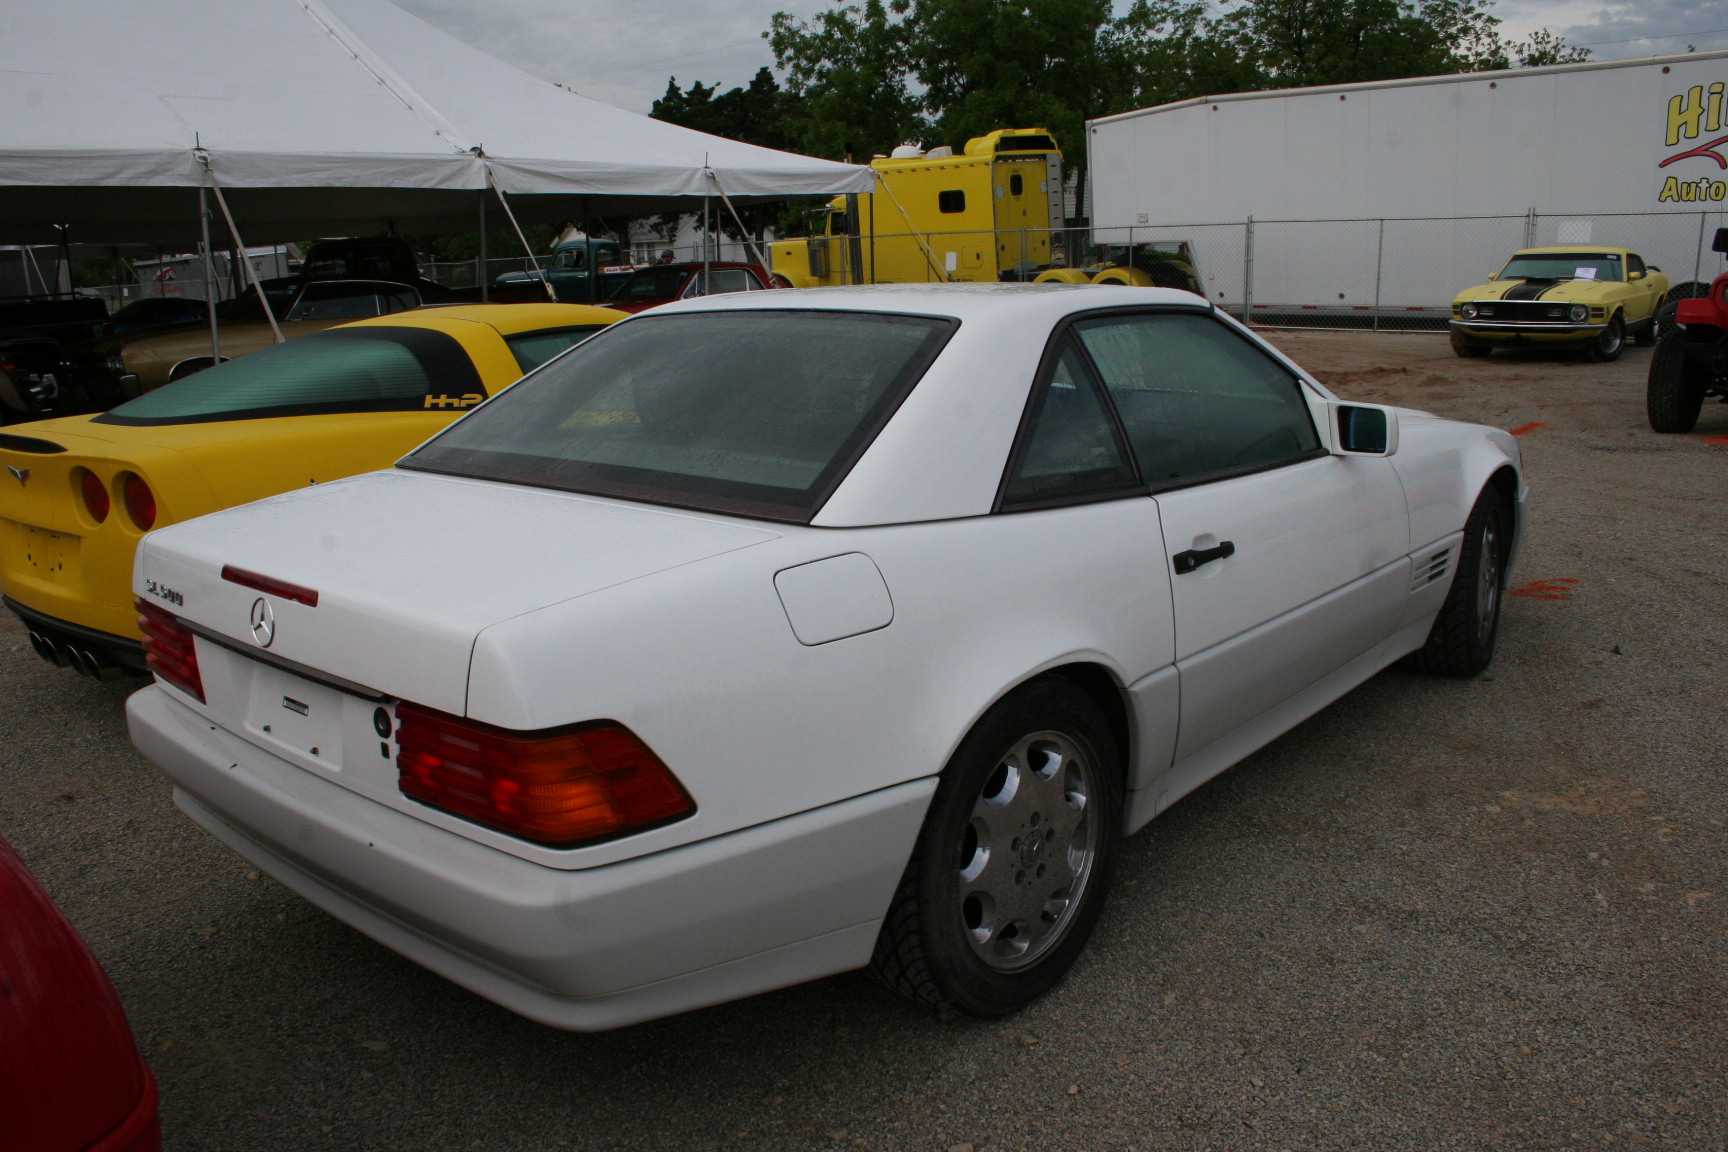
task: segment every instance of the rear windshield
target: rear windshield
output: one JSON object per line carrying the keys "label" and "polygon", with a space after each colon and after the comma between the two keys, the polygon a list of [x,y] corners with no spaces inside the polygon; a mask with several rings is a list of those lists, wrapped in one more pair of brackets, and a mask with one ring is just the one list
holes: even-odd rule
{"label": "rear windshield", "polygon": [[420,328],[366,327],[322,332],[261,349],[181,379],[118,406],[95,420],[99,423],[156,425],[326,413],[431,409],[457,411],[477,405],[487,395],[469,357],[453,336]]}
{"label": "rear windshield", "polygon": [[1618,253],[1581,252],[1522,254],[1514,256],[1500,275],[1500,279],[1539,279],[1554,280],[1571,279],[1613,281],[1623,281],[1625,277],[1622,259]]}
{"label": "rear windshield", "polygon": [[525,375],[606,325],[574,326],[529,332],[506,336],[505,340]]}
{"label": "rear windshield", "polygon": [[646,317],[621,323],[588,340],[402,461],[398,466],[800,522],[808,522],[920,376],[956,325],[951,319],[848,312],[761,310]]}

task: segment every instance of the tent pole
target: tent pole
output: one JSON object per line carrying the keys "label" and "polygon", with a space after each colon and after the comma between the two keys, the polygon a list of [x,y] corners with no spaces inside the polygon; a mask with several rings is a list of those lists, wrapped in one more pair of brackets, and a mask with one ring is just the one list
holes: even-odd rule
{"label": "tent pole", "polygon": [[702,217],[703,269],[701,290],[700,294],[705,295],[710,291],[711,273],[710,267],[713,246],[709,215],[710,211],[710,198],[704,195]]}
{"label": "tent pole", "polygon": [[201,251],[205,298],[210,331],[212,367],[220,363],[220,341],[216,302],[211,296],[214,283],[214,273],[211,252],[210,229],[210,214],[208,206],[206,188],[201,185],[198,190],[198,197],[201,234]]}
{"label": "tent pole", "polygon": [[479,240],[476,258],[476,277],[482,303],[489,303],[489,285],[487,277],[487,215],[486,192],[483,188],[478,193]]}
{"label": "tent pole", "polygon": [[765,270],[770,270],[770,265],[759,245],[752,245],[748,231],[735,207],[730,200],[719,181],[717,174],[710,169],[707,174],[714,184],[718,194],[740,229],[746,250],[760,263]]}
{"label": "tent pole", "polygon": [[549,301],[556,303],[557,299],[549,279],[532,252],[521,227],[510,206],[501,187],[497,183],[488,164],[487,169],[488,179],[497,195],[501,205],[517,236],[534,272],[542,284]]}
{"label": "tent pole", "polygon": [[213,173],[209,173],[212,188],[229,229],[239,259],[269,322],[277,343],[285,343],[285,337],[250,261],[246,256],[245,246],[219,185],[215,179]]}

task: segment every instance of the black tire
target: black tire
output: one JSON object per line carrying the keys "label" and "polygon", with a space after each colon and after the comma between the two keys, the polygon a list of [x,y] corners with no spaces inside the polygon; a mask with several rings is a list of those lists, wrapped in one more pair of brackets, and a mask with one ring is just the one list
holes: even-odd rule
{"label": "black tire", "polygon": [[1027,1005],[1059,981],[1084,949],[1107,897],[1119,843],[1122,796],[1121,756],[1108,721],[1092,698],[1068,680],[1050,677],[1020,687],[993,706],[962,741],[940,779],[922,830],[878,938],[869,972],[888,988],[930,1007],[985,1017],[1007,1014]]}
{"label": "black tire", "polygon": [[1655,345],[1658,340],[1658,322],[1657,317],[1667,301],[1665,297],[1656,301],[1656,306],[1647,322],[1640,327],[1633,336],[1634,343],[1639,346],[1650,347]]}
{"label": "black tire", "polygon": [[1658,341],[1669,333],[1679,329],[1677,318],[1678,300],[1670,298],[1668,302],[1656,312],[1653,321],[1651,331],[1655,340]]}
{"label": "black tire", "polygon": [[1486,344],[1470,341],[1454,329],[1450,335],[1451,346],[1457,356],[1468,358],[1483,358],[1492,354],[1492,346]]}
{"label": "black tire", "polygon": [[1621,315],[1617,312],[1586,349],[1586,354],[1590,360],[1600,363],[1611,362],[1618,359],[1624,350],[1625,342],[1625,328]]}
{"label": "black tire", "polygon": [[1492,660],[1497,637],[1512,530],[1512,513],[1499,491],[1492,484],[1481,493],[1466,522],[1454,579],[1424,647],[1404,659],[1405,666],[1421,672],[1462,677],[1474,676],[1486,670]]}
{"label": "black tire", "polygon": [[1652,357],[1647,378],[1647,416],[1651,429],[1659,433],[1689,433],[1696,425],[1710,380],[1709,370],[1691,359],[1683,348],[1684,333],[1675,332],[1667,335],[1660,341]]}

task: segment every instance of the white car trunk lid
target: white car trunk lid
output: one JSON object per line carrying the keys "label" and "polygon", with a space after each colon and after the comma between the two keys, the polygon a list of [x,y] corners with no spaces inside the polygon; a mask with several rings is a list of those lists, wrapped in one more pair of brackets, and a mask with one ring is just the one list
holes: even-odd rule
{"label": "white car trunk lid", "polygon": [[[237,649],[268,654],[385,694],[460,715],[465,709],[471,651],[476,634],[490,625],[566,599],[775,538],[774,532],[713,518],[546,490],[405,471],[385,471],[298,491],[165,528],[148,536],[139,550],[135,584],[179,616],[229,639]],[[226,566],[317,592],[316,607],[222,578]],[[271,635],[254,635],[253,610],[262,598],[273,614]]]}

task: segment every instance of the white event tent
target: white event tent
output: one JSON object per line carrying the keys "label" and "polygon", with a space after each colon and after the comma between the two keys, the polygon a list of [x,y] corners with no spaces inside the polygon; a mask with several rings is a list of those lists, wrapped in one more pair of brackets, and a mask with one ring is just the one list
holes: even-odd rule
{"label": "white event tent", "polygon": [[871,190],[871,170],[711,137],[601,103],[528,75],[470,47],[383,0],[0,0],[0,217],[0,243],[182,242],[198,234],[202,190],[218,193],[248,243],[378,231],[471,231],[491,188],[517,220],[556,220],[689,209],[705,197],[725,196],[733,202]]}

